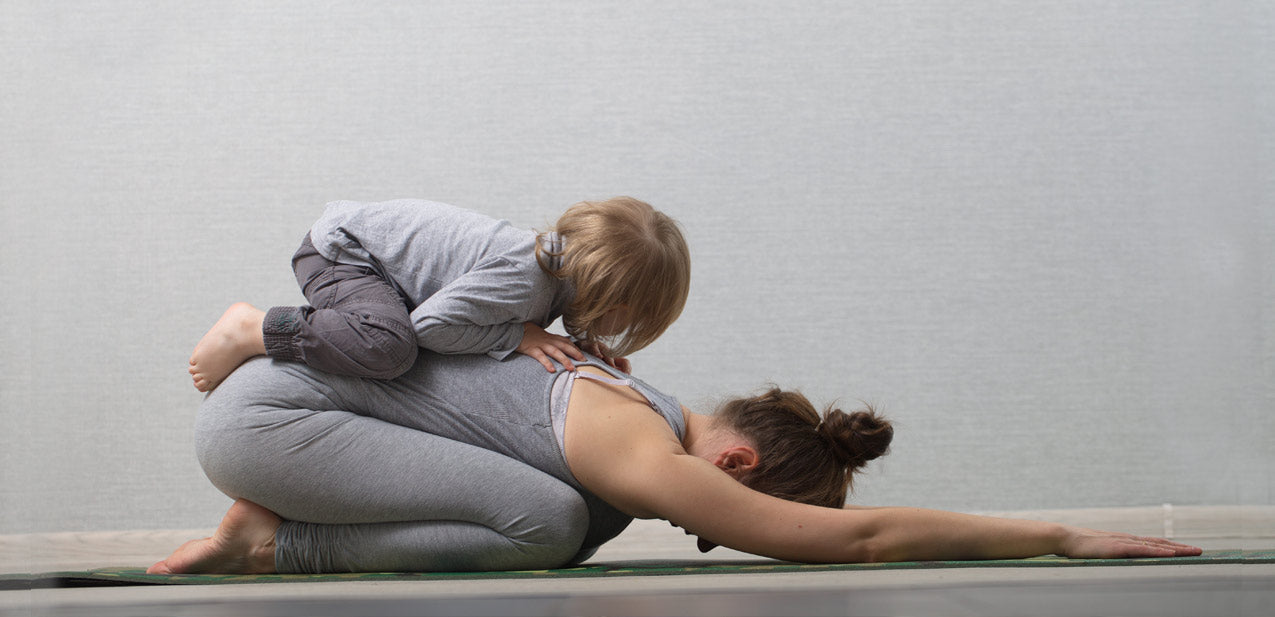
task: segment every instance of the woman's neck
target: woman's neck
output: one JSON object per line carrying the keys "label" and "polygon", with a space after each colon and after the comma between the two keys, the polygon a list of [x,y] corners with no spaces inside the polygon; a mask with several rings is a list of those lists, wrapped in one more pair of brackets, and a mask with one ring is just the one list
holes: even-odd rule
{"label": "woman's neck", "polygon": [[685,433],[681,441],[683,447],[689,454],[694,449],[698,449],[711,432],[711,426],[713,422],[713,417],[693,412],[683,406],[682,410],[685,422]]}
{"label": "woman's neck", "polygon": [[725,450],[735,446],[745,446],[753,448],[751,441],[743,437],[735,431],[717,422],[715,417],[691,412],[683,406],[683,412],[686,423],[685,435],[681,442],[683,448],[688,454],[702,458],[713,462]]}

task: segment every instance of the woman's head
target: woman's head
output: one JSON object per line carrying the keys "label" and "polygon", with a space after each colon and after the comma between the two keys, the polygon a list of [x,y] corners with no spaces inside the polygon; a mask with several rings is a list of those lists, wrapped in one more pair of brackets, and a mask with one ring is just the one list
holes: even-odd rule
{"label": "woman's head", "polygon": [[[610,352],[621,357],[645,347],[661,335],[681,313],[689,292],[690,266],[689,250],[675,221],[644,202],[628,197],[616,197],[606,201],[576,203],[561,216],[554,229],[563,239],[563,266],[553,274],[571,281],[576,295],[564,314],[564,328],[573,336],[592,341],[613,337],[609,342]],[[546,250],[537,242],[537,256],[543,266],[547,264]]]}
{"label": "woman's head", "polygon": [[844,503],[854,476],[867,462],[886,454],[893,436],[892,424],[869,408],[848,413],[830,407],[821,415],[801,393],[772,389],[760,395],[728,401],[715,414],[713,421],[751,441],[757,450],[758,460],[755,467],[739,480],[756,491],[789,500],[815,505],[840,508]]}

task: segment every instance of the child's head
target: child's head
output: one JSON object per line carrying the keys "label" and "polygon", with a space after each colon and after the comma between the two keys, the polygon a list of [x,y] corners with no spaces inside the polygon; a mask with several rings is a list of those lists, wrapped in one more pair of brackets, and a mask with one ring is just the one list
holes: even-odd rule
{"label": "child's head", "polygon": [[[564,328],[573,336],[587,340],[611,339],[608,346],[615,356],[623,357],[648,345],[662,334],[680,315],[689,292],[690,268],[689,250],[675,221],[640,200],[617,196],[606,201],[576,203],[560,217],[554,229],[563,239],[563,267],[554,274],[570,281],[576,290],[574,298],[564,315]],[[537,256],[543,267],[546,263],[545,250],[537,242]]]}

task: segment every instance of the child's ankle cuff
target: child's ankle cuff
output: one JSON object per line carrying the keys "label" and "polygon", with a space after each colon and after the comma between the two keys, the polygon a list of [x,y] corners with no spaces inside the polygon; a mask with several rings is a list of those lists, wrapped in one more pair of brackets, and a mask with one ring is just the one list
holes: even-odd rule
{"label": "child's ankle cuff", "polygon": [[263,322],[263,337],[268,357],[289,361],[301,361],[300,353],[295,343],[295,335],[299,331],[303,316],[300,307],[272,307],[267,312]]}

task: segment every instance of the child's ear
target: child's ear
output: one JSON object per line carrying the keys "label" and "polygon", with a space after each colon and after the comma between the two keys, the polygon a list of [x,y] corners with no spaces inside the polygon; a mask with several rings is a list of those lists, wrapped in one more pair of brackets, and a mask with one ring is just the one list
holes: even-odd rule
{"label": "child's ear", "polygon": [[719,453],[714,464],[731,476],[738,480],[755,468],[759,460],[757,452],[751,447],[744,445],[737,445],[728,448]]}

